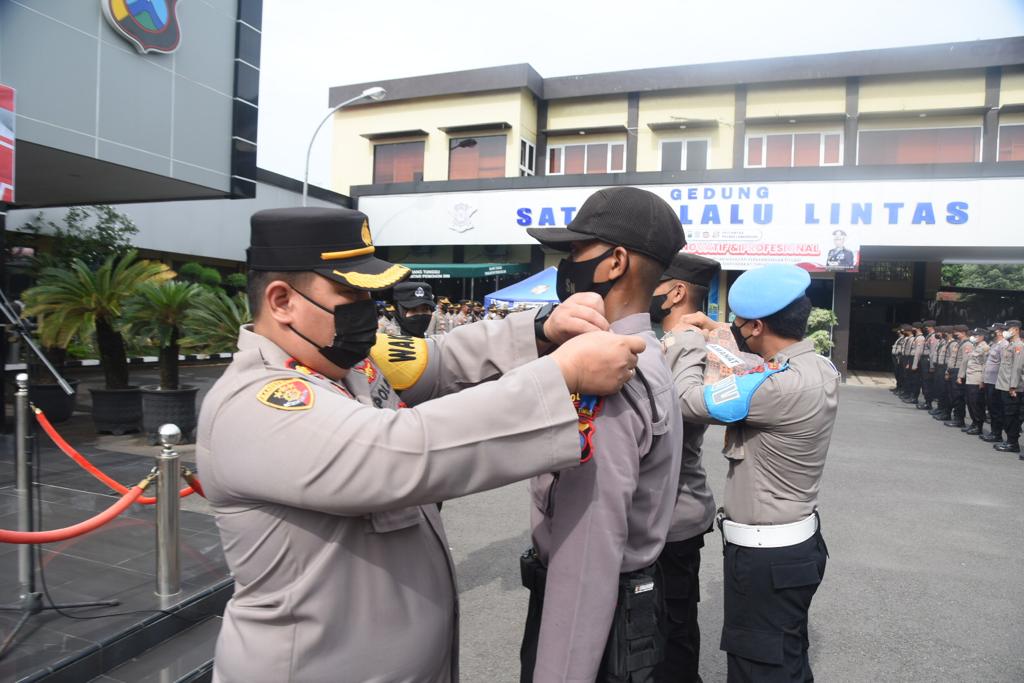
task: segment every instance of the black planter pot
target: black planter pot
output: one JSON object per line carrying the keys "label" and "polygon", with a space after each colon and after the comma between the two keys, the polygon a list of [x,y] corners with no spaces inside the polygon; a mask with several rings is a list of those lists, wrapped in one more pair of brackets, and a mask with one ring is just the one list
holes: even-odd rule
{"label": "black planter pot", "polygon": [[29,401],[42,411],[50,422],[56,424],[66,421],[72,416],[76,402],[79,380],[72,379],[67,381],[76,392],[69,396],[64,391],[58,384],[33,384],[29,386]]}
{"label": "black planter pot", "polygon": [[187,386],[174,390],[162,390],[155,385],[141,387],[142,399],[143,431],[150,439],[152,443],[156,443],[158,430],[161,425],[170,423],[176,425],[181,431],[183,443],[193,441],[197,421],[196,414],[196,397],[199,387]]}
{"label": "black planter pot", "polygon": [[116,435],[122,435],[129,432],[139,431],[142,419],[142,413],[141,390],[137,386],[123,389],[106,389],[90,388],[93,405],[93,420],[96,431],[102,433],[110,433]]}

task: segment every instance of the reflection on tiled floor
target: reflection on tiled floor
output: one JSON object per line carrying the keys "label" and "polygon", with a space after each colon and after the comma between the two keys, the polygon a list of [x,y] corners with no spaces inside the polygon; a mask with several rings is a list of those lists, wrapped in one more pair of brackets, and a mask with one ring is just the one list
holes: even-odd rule
{"label": "reflection on tiled floor", "polygon": [[[181,547],[182,593],[163,601],[154,594],[156,568],[154,506],[133,505],[127,512],[100,529],[67,541],[44,545],[41,552],[42,577],[53,601],[60,603],[118,599],[119,606],[68,610],[68,617],[50,609],[32,617],[28,626],[20,633],[15,647],[0,662],[0,681],[25,680],[55,667],[63,660],[95,653],[136,627],[225,581],[228,573],[212,516],[183,510],[181,514]],[[79,522],[110,506],[118,497],[49,444],[44,436],[41,445],[38,495],[42,529],[54,529]],[[92,462],[111,477],[129,486],[144,478],[152,465],[151,458],[82,448]],[[14,488],[13,453],[0,452],[0,528],[16,529],[18,496]],[[19,594],[16,546],[0,545],[0,603],[15,603]],[[18,619],[18,612],[0,611],[0,637],[5,637]],[[200,638],[205,631],[197,628],[190,638]],[[37,577],[37,590],[42,590],[42,581]]]}

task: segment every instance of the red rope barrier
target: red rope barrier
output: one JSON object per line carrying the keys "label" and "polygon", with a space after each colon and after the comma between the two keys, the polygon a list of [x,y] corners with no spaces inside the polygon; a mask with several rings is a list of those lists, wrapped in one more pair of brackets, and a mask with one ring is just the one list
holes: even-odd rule
{"label": "red rope barrier", "polygon": [[140,497],[150,480],[148,478],[141,483],[132,487],[116,502],[106,510],[85,521],[65,528],[47,531],[31,532],[0,529],[0,542],[16,544],[36,544],[56,542],[79,536],[94,530],[111,521],[123,512]]}
{"label": "red rope barrier", "polygon": [[[94,477],[118,493],[125,494],[130,490],[107,475],[94,466],[91,462],[69,444],[56,430],[45,415],[43,411],[33,406],[33,410],[39,424],[59,449]],[[191,485],[179,490],[179,497],[185,497],[197,492],[205,497],[199,484],[198,478],[190,474],[191,479],[186,478]],[[141,496],[136,502],[145,505],[152,505],[156,503],[156,498]]]}

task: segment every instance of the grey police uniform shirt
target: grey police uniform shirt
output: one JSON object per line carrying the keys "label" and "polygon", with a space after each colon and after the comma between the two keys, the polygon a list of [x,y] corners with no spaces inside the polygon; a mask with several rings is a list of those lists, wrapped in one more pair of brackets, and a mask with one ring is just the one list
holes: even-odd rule
{"label": "grey police uniform shirt", "polygon": [[[767,525],[793,523],[807,517],[816,509],[820,483],[837,412],[840,375],[832,363],[814,352],[813,341],[806,339],[781,349],[771,360],[788,364],[788,369],[769,376],[752,396],[747,416],[743,421],[727,424],[723,452],[729,463],[723,509],[730,520],[749,525]],[[704,400],[703,376],[706,359],[704,336],[693,329],[677,333],[679,344],[699,350],[674,369],[684,420],[706,423],[718,423],[710,415]]]}
{"label": "grey police uniform shirt", "polygon": [[980,385],[984,383],[984,374],[986,366],[986,361],[989,354],[989,345],[984,340],[973,343],[973,350],[969,355],[965,364],[964,378],[966,384],[976,385]]}
{"label": "grey police uniform shirt", "polygon": [[975,344],[968,339],[964,339],[961,343],[958,349],[957,360],[956,366],[958,371],[957,374],[958,379],[966,379],[967,366],[971,355],[974,353]]}
{"label": "grey police uniform shirt", "polygon": [[968,340],[953,340],[947,350],[947,369],[951,377],[958,376],[961,363],[963,359],[963,352],[965,344]]}
{"label": "grey police uniform shirt", "polygon": [[912,361],[912,369],[917,370],[919,366],[921,358],[924,352],[925,343],[925,339],[923,335],[914,335],[911,351]]}
{"label": "grey police uniform shirt", "polygon": [[938,365],[945,365],[947,361],[947,350],[949,342],[945,339],[941,339],[937,345],[936,349],[935,364]]}
{"label": "grey police uniform shirt", "polygon": [[1011,386],[1011,380],[1013,376],[1014,363],[1016,358],[1021,355],[1022,346],[1020,341],[1008,341],[1008,343],[1003,349],[1001,354],[999,368],[995,385],[996,389],[1002,391],[1008,391]]}
{"label": "grey police uniform shirt", "polygon": [[998,376],[1002,353],[1008,344],[1007,340],[1001,338],[990,346],[984,372],[984,383],[991,384],[995,385]]}
{"label": "grey police uniform shirt", "polygon": [[1024,391],[1024,343],[1018,341],[1010,344],[1008,348],[1013,349],[1013,360],[1008,382],[1008,386],[1018,391]]}
{"label": "grey police uniform shirt", "polygon": [[[714,519],[716,507],[713,495],[707,484],[707,479],[702,460],[702,447],[707,424],[684,421],[682,455],[675,508],[667,542],[685,541],[709,531]],[[686,367],[689,363],[680,359],[684,356],[698,353],[697,349],[677,343],[676,334],[670,331],[662,337],[662,346],[666,355],[666,359],[675,379],[678,368]]]}
{"label": "grey police uniform shirt", "polygon": [[638,368],[650,387],[657,415],[655,421],[647,391],[638,376],[629,381],[621,391],[602,400],[591,422],[581,418],[581,433],[591,441],[590,461],[556,476],[548,474],[531,479],[533,545],[546,568],[547,575],[534,677],[535,682],[559,681],[592,682],[597,674],[616,606],[619,575],[653,565],[664,545],[675,505],[683,431],[682,420],[670,372],[646,312],[612,322],[611,329],[616,333],[637,335],[646,341],[646,349],[638,356]]}
{"label": "grey police uniform shirt", "polygon": [[196,452],[206,494],[214,510],[228,564],[237,585],[227,606],[216,648],[214,681],[254,683],[365,681],[458,682],[458,606],[454,566],[435,501],[466,495],[579,463],[578,420],[557,364],[549,358],[536,359],[532,314],[513,320],[470,326],[431,344],[428,368],[439,364],[446,372],[424,372],[423,396],[471,388],[407,409],[372,362],[337,384],[293,363],[281,348],[247,328],[241,329],[238,354],[202,403]]}

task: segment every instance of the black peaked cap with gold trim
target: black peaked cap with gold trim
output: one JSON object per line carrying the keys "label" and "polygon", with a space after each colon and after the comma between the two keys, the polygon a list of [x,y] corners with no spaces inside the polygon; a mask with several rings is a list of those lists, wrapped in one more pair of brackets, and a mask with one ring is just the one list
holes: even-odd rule
{"label": "black peaked cap with gold trim", "polygon": [[390,288],[410,276],[411,272],[407,267],[377,259],[367,216],[359,211],[342,208],[299,207],[294,208],[261,210],[252,215],[250,245],[247,251],[247,261],[249,269],[259,271],[311,271],[355,289],[367,291],[376,291]]}

